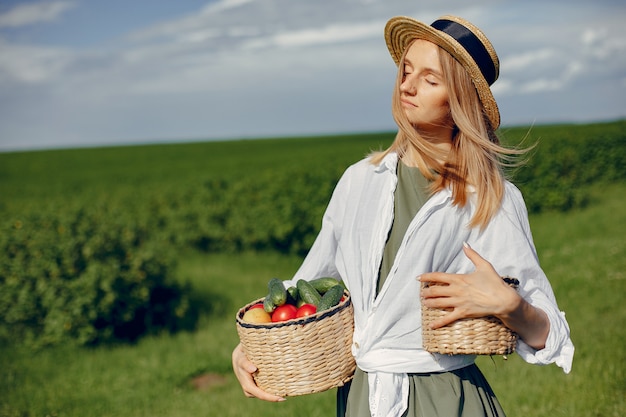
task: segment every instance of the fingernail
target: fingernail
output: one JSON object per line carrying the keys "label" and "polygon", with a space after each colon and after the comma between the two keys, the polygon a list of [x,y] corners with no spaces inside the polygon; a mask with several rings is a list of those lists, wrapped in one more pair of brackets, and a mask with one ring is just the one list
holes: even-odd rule
{"label": "fingernail", "polygon": [[465,248],[470,248],[470,245],[466,242],[464,240],[463,245]]}
{"label": "fingernail", "polygon": [[282,398],[278,399],[278,402],[282,402],[285,401],[285,398]]}
{"label": "fingernail", "polygon": [[417,281],[421,281],[421,276],[417,276],[416,279]]}

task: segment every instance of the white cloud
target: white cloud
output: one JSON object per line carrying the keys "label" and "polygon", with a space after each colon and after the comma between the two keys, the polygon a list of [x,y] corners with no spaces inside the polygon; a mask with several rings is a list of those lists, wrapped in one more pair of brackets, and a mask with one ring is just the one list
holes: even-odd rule
{"label": "white cloud", "polygon": [[523,84],[519,87],[518,91],[523,94],[527,94],[539,92],[544,92],[560,90],[563,87],[564,83],[561,79],[539,79],[527,82]]}
{"label": "white cloud", "polygon": [[61,74],[73,60],[73,54],[68,50],[62,48],[58,48],[10,44],[0,40],[0,82],[8,82],[15,81],[26,84],[47,82],[52,80]]}
{"label": "white cloud", "polygon": [[[531,30],[523,30],[514,27],[500,33],[498,39],[504,39],[506,47],[502,49],[505,53],[501,60],[501,79],[494,85],[493,92],[501,96],[530,96],[541,93],[572,94],[585,88],[598,92],[612,83],[618,88],[626,68],[626,39],[623,22],[624,13],[620,14],[617,10],[611,10],[601,14],[595,9],[590,9],[589,14],[582,9],[567,9],[569,23],[547,25],[539,24]],[[522,36],[506,38],[505,33],[519,32]],[[520,16],[519,21],[528,21],[524,16]],[[599,96],[596,101],[603,100]]]}
{"label": "white cloud", "polygon": [[501,72],[511,73],[527,69],[535,65],[543,63],[550,60],[556,55],[556,51],[551,48],[544,48],[535,50],[523,52],[515,55],[509,56],[501,61]]}
{"label": "white cloud", "polygon": [[[584,75],[586,71],[585,64],[580,61],[574,60],[561,66],[559,60],[549,64],[550,71],[535,71],[528,75],[524,74],[506,78],[499,87],[497,83],[493,91],[502,94],[507,93],[526,94],[541,93],[559,91],[565,89],[577,78]],[[554,65],[559,62],[559,65]]]}
{"label": "white cloud", "polygon": [[381,36],[380,29],[384,22],[376,21],[357,24],[352,23],[336,24],[304,30],[297,30],[281,32],[264,38],[255,38],[244,44],[241,49],[252,49],[275,46],[284,47],[298,47],[329,44],[333,44],[370,39],[374,39]]}
{"label": "white cloud", "polygon": [[246,4],[255,1],[253,0],[220,0],[209,4],[202,9],[202,13],[205,14],[219,13],[220,12],[226,10],[240,7]]}
{"label": "white cloud", "polygon": [[282,34],[277,35],[275,39],[278,46],[297,46],[336,43],[359,40],[366,38],[373,38],[380,35],[380,22],[374,22],[355,25],[353,24],[336,24],[320,28]]}
{"label": "white cloud", "polygon": [[607,38],[608,32],[607,28],[586,28],[581,35],[581,40],[584,46],[593,46],[597,41],[602,40]]}
{"label": "white cloud", "polygon": [[219,31],[215,29],[200,29],[200,30],[185,32],[187,33],[182,33],[178,36],[177,36],[176,40],[180,42],[189,42],[193,43],[206,42],[210,40],[219,36]]}
{"label": "white cloud", "polygon": [[586,53],[598,59],[606,60],[607,59],[612,59],[621,55],[623,56],[626,51],[626,38],[618,33],[615,27],[611,28],[603,27],[601,28],[588,28],[583,31],[580,37],[580,41]]}
{"label": "white cloud", "polygon": [[513,81],[509,78],[500,77],[491,87],[492,92],[496,98],[496,99],[500,96],[505,96],[514,89],[514,85]]}
{"label": "white cloud", "polygon": [[54,21],[64,13],[74,7],[75,3],[71,1],[46,1],[42,2],[25,4],[20,4],[8,11],[0,15],[0,28],[5,27],[19,27],[44,22]]}

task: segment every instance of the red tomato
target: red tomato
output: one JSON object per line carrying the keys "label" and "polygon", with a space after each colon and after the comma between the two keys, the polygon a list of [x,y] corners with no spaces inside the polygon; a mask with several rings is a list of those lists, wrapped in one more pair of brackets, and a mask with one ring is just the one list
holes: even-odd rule
{"label": "red tomato", "polygon": [[317,310],[316,306],[312,304],[303,304],[302,306],[297,309],[296,316],[297,318],[310,316],[311,315],[315,314]]}
{"label": "red tomato", "polygon": [[289,304],[285,304],[276,308],[272,314],[272,322],[279,322],[288,320],[292,319],[296,317],[297,308],[293,305]]}
{"label": "red tomato", "polygon": [[264,308],[263,303],[258,303],[253,305],[248,309],[251,310],[257,308]]}

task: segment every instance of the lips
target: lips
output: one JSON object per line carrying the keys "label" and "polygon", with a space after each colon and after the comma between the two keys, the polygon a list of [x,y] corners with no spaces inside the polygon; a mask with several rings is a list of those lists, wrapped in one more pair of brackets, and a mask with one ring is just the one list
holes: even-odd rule
{"label": "lips", "polygon": [[408,107],[418,107],[415,104],[406,99],[401,99],[401,102],[403,106]]}

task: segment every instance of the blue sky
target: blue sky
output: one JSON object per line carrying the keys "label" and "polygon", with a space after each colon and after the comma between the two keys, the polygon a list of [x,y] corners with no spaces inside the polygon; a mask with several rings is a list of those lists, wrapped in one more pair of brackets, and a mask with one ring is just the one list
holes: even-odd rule
{"label": "blue sky", "polygon": [[396,68],[388,54],[382,34],[385,21],[396,15],[408,15],[429,23],[442,14],[456,14],[467,18],[482,28],[494,44],[501,61],[500,79],[492,87],[501,110],[503,125],[606,120],[626,117],[626,6],[623,0],[570,1],[532,0],[524,1],[408,0],[130,0],[82,0],[6,1],[0,2],[0,151],[97,145],[311,135],[395,129],[390,113],[390,97]]}

